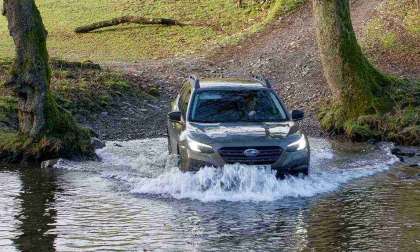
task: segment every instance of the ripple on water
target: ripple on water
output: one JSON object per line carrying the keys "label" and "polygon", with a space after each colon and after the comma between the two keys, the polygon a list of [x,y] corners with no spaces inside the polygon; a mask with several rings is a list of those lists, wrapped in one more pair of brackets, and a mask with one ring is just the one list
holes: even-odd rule
{"label": "ripple on water", "polygon": [[164,202],[148,199],[140,199],[124,192],[116,191],[111,182],[96,176],[87,177],[82,173],[77,172],[70,174],[63,174],[60,181],[63,191],[57,195],[55,206],[57,213],[55,228],[51,233],[57,235],[55,245],[62,250],[93,251],[100,251],[115,248],[124,251],[141,251],[145,248],[171,250],[177,249],[190,250],[191,243],[195,241],[194,235],[189,232],[193,227],[188,227],[188,222],[181,228],[177,222],[177,210]]}
{"label": "ripple on water", "polygon": [[25,244],[30,236],[21,235],[25,228],[30,227],[30,232],[38,232],[32,226],[34,218],[20,218],[23,224],[15,220],[20,212],[35,213],[37,218],[51,211],[54,215],[34,237],[41,238],[48,234],[50,239],[40,241],[60,251],[101,251],[105,250],[146,251],[249,251],[308,250],[325,251],[370,250],[385,251],[390,248],[405,251],[415,248],[420,221],[418,217],[419,201],[419,180],[415,178],[416,170],[396,168],[384,173],[396,160],[389,152],[389,144],[366,148],[367,151],[343,152],[322,139],[311,139],[312,153],[312,174],[305,178],[289,178],[279,181],[274,179],[274,174],[268,169],[237,165],[226,166],[222,169],[206,168],[196,173],[181,173],[174,166],[173,158],[167,156],[165,138],[124,142],[108,142],[107,147],[97,152],[103,161],[78,163],[61,160],[49,182],[57,186],[44,188],[47,198],[52,193],[55,199],[48,202],[47,207],[32,203],[33,198],[24,197],[27,203],[20,202],[18,194],[30,187],[34,190],[43,185],[19,178],[20,174],[11,172],[0,176],[1,201],[9,202],[10,208],[1,213],[0,220],[9,227],[5,232],[0,230],[0,239],[8,248],[0,247],[0,251],[8,251]]}
{"label": "ripple on water", "polygon": [[10,172],[6,171],[4,172],[0,172],[0,251],[16,251],[12,241],[14,238],[21,234],[20,230],[18,229],[19,221],[15,217],[20,211],[20,201],[18,198],[19,194],[21,191],[21,182],[19,178],[19,174],[16,172]]}

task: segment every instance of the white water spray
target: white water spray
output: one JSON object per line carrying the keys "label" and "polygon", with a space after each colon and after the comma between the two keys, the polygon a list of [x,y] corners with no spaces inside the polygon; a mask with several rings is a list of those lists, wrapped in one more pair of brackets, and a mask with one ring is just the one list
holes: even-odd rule
{"label": "white water spray", "polygon": [[167,155],[165,139],[148,139],[123,142],[108,142],[106,147],[96,153],[102,158],[101,162],[76,163],[65,161],[60,162],[56,167],[72,170],[81,170],[99,173],[103,178],[116,180],[128,187],[129,191],[136,194],[157,195],[163,197],[170,197],[178,199],[191,199],[205,202],[212,201],[271,201],[289,197],[309,197],[319,194],[336,190],[342,185],[355,179],[372,175],[390,168],[398,160],[389,151],[390,145],[384,144],[380,146],[375,150],[362,154],[352,154],[344,160],[351,160],[343,162],[332,149],[330,143],[322,139],[310,139],[312,151],[311,167],[310,176],[302,178],[290,177],[283,180],[277,180],[273,171],[267,168],[242,165],[227,165],[221,168],[206,167],[195,173],[184,173],[175,167],[173,157]]}

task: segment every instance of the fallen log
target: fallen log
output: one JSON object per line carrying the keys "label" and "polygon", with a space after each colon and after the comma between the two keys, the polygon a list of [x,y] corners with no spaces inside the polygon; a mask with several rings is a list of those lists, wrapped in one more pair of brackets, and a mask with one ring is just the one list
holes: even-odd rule
{"label": "fallen log", "polygon": [[177,26],[182,26],[187,25],[176,20],[163,18],[147,18],[135,16],[123,16],[121,17],[120,17],[109,20],[99,22],[84,26],[78,27],[75,30],[76,33],[87,33],[98,29],[107,27],[114,26],[126,23],[133,23],[147,25],[154,25]]}

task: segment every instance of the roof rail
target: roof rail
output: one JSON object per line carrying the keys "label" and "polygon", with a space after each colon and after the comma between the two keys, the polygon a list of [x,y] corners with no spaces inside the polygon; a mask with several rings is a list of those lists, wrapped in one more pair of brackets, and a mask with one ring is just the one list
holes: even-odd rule
{"label": "roof rail", "polygon": [[191,84],[194,89],[199,89],[200,87],[200,81],[198,77],[194,75],[190,75],[188,78]]}
{"label": "roof rail", "polygon": [[253,78],[263,83],[266,87],[270,89],[272,88],[271,84],[269,80],[262,76],[258,76],[254,75]]}

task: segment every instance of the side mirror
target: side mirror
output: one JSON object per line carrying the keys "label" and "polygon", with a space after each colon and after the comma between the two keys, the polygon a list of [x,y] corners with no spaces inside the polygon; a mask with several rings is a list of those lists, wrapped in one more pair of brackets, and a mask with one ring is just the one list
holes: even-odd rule
{"label": "side mirror", "polygon": [[291,116],[292,114],[292,120],[295,121],[299,121],[304,119],[304,112],[300,110],[293,110]]}
{"label": "side mirror", "polygon": [[173,112],[168,113],[168,117],[170,121],[176,122],[180,122],[181,120],[181,112],[177,111]]}

